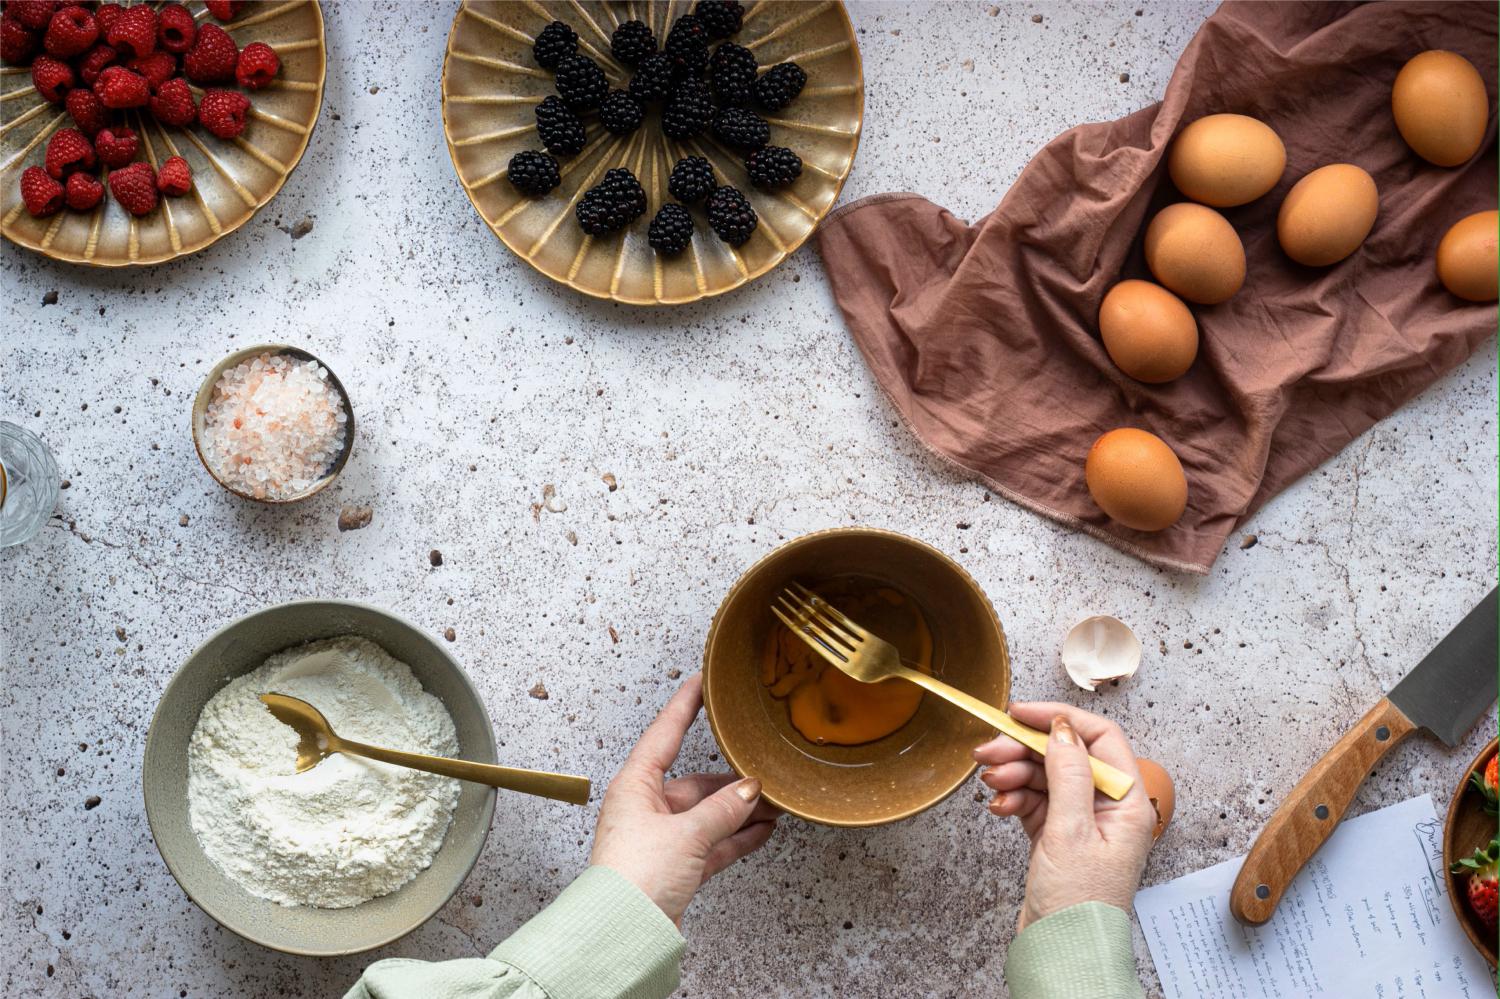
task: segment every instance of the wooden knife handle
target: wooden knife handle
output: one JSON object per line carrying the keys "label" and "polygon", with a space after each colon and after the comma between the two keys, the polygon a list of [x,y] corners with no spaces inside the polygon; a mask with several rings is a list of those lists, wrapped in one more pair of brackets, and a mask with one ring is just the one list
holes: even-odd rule
{"label": "wooden knife handle", "polygon": [[1382,699],[1310,769],[1272,816],[1255,841],[1231,889],[1230,910],[1241,923],[1258,926],[1268,921],[1291,881],[1335,829],[1366,776],[1379,761],[1417,727],[1387,699]]}

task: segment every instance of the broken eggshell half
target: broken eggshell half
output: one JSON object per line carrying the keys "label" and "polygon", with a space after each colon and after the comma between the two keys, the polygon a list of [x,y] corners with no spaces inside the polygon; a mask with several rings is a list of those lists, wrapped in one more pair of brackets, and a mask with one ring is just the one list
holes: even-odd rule
{"label": "broken eggshell half", "polygon": [[1069,677],[1081,688],[1093,691],[1106,682],[1128,678],[1136,672],[1141,661],[1142,649],[1141,643],[1131,629],[1121,621],[1111,616],[1099,615],[1087,618],[1075,625],[1068,633],[1062,645],[1061,658]]}

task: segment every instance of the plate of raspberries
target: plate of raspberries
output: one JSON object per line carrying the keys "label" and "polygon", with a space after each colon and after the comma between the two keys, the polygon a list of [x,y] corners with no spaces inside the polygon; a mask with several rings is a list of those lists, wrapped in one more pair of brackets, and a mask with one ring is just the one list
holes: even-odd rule
{"label": "plate of raspberries", "polygon": [[326,65],[323,16],[317,0],[78,3],[67,0],[0,0],[0,83],[6,95],[0,147],[0,226],[6,239],[55,259],[95,266],[153,265],[195,252],[244,224],[279,191],[306,149],[321,106]]}
{"label": "plate of raspberries", "polygon": [[862,126],[864,86],[857,40],[842,2],[704,0],[626,5],[584,2],[548,7],[488,0],[464,0],[450,31],[442,81],[443,126],[456,173],[477,211],[502,242],[541,273],[587,294],[630,304],[680,304],[726,292],[767,272],[800,247],[832,207],[852,166]]}

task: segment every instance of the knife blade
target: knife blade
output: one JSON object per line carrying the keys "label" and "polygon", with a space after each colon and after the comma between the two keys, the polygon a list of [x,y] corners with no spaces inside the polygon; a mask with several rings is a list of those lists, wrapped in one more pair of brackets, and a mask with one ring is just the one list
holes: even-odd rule
{"label": "knife blade", "polygon": [[1423,727],[1453,746],[1497,698],[1497,644],[1500,640],[1500,601],[1494,589],[1413,669],[1309,770],[1271,817],[1248,853],[1230,892],[1230,911],[1242,923],[1259,926],[1270,919],[1285,889],[1336,827],[1370,770],[1410,733]]}

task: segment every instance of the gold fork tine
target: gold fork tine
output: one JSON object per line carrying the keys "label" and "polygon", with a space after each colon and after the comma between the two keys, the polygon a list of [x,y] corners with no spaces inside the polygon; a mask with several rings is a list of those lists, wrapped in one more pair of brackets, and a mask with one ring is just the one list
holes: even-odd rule
{"label": "gold fork tine", "polygon": [[782,597],[780,601],[783,607],[792,612],[794,618],[801,623],[802,627],[810,629],[835,651],[846,659],[857,653],[858,643],[825,620],[818,619],[813,609],[799,605]]}
{"label": "gold fork tine", "polygon": [[834,619],[827,611],[832,607],[813,594],[813,599],[808,600],[789,589],[783,592],[782,599],[790,598],[791,605],[800,616],[816,620],[842,640],[851,650],[855,650],[868,634],[857,634]]}
{"label": "gold fork tine", "polygon": [[827,660],[836,667],[842,666],[848,659],[834,650],[832,646],[827,645],[804,625],[797,624],[778,608],[773,606],[772,611],[785,626],[794,634],[801,639],[816,653]]}
{"label": "gold fork tine", "polygon": [[794,581],[789,585],[796,589],[806,602],[818,609],[824,611],[828,618],[854,637],[864,640],[870,636],[867,631],[846,616],[834,606],[821,598],[801,584]]}

